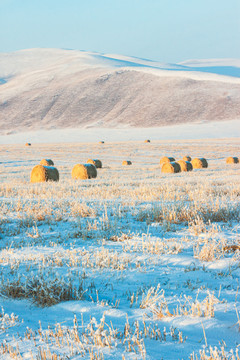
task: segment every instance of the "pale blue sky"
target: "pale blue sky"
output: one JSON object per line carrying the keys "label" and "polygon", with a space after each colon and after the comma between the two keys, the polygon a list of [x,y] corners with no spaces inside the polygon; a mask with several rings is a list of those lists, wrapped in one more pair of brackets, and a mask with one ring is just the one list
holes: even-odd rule
{"label": "pale blue sky", "polygon": [[178,62],[189,59],[198,58],[240,58],[240,0],[0,0],[0,52],[5,52],[38,47],[66,48],[128,55],[152,59],[167,62]]}

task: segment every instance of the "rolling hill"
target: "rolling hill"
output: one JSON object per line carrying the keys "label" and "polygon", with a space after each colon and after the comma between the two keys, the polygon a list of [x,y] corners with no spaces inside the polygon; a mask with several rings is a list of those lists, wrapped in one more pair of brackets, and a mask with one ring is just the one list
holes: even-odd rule
{"label": "rolling hill", "polygon": [[240,119],[240,60],[190,60],[180,64],[165,64],[144,59],[123,56],[93,53],[81,51],[54,49],[32,49],[8,53],[0,53],[0,132],[5,133],[13,130],[17,132],[32,130],[47,129],[103,127],[109,128],[128,127],[159,127],[165,125]]}

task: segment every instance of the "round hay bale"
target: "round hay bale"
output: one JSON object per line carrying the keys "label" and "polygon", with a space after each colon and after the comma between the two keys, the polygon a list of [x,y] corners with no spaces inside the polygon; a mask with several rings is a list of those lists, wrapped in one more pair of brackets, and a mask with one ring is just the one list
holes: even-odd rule
{"label": "round hay bale", "polygon": [[161,172],[166,173],[177,173],[181,172],[181,168],[179,164],[180,163],[174,162],[164,162],[161,169]]}
{"label": "round hay bale", "polygon": [[192,159],[190,156],[184,156],[182,160],[190,162]]}
{"label": "round hay bale", "polygon": [[196,158],[192,160],[191,163],[193,167],[193,169],[207,168],[208,167],[208,163],[206,159],[204,158]]}
{"label": "round hay bale", "polygon": [[226,159],[226,163],[229,164],[235,164],[239,163],[239,161],[238,157],[229,157]]}
{"label": "round hay bale", "polygon": [[174,162],[175,162],[175,159],[172,157],[166,157],[166,156],[160,159],[160,165],[161,165],[167,162],[167,163]]}
{"label": "round hay bale", "polygon": [[84,180],[87,179],[96,178],[97,176],[97,172],[96,167],[92,164],[77,164],[73,167],[72,172],[72,178],[75,179],[80,179]]}
{"label": "round hay bale", "polygon": [[128,160],[126,160],[122,162],[122,165],[132,165],[132,162]]}
{"label": "round hay bale", "polygon": [[99,141],[99,144],[104,144],[106,142],[102,141]]}
{"label": "round hay bale", "polygon": [[25,146],[31,146],[31,143],[26,143]]}
{"label": "round hay bale", "polygon": [[151,140],[147,139],[143,142],[148,143],[150,143],[150,141]]}
{"label": "round hay bale", "polygon": [[49,166],[54,166],[54,162],[50,159],[43,159],[40,161],[40,165]]}
{"label": "round hay bale", "polygon": [[57,169],[58,168],[48,166],[40,165],[36,165],[32,170],[30,178],[30,182],[34,183],[39,182],[55,181],[59,181],[59,173]]}
{"label": "round hay bale", "polygon": [[102,168],[102,162],[98,159],[88,159],[87,162],[88,164],[92,164],[97,168]]}
{"label": "round hay bale", "polygon": [[180,160],[176,162],[180,165],[181,171],[186,171],[184,172],[191,171],[193,170],[193,167],[191,163],[192,162],[181,160]]}

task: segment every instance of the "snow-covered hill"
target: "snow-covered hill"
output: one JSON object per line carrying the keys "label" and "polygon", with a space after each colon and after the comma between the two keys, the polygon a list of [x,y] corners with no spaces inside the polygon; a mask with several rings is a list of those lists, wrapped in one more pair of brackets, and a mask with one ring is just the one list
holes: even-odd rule
{"label": "snow-covered hill", "polygon": [[54,49],[32,49],[0,54],[0,131],[4,133],[14,131],[18,132],[27,130],[90,127],[150,127],[207,121],[234,120],[240,118],[240,60],[229,59],[203,60],[192,60],[179,64],[166,64],[143,59],[117,55],[93,53],[81,51]]}

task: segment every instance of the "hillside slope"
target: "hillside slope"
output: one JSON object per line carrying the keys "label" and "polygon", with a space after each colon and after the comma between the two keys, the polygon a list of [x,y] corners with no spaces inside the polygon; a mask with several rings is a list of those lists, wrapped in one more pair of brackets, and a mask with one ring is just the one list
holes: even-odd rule
{"label": "hillside slope", "polygon": [[[191,61],[180,64],[163,64],[147,60],[114,55],[104,55],[79,51],[52,49],[33,49],[6,54],[0,54],[0,131],[20,131],[42,129],[88,127],[156,127],[164,125],[209,121],[227,120],[240,118],[240,80],[237,76],[240,68],[237,60],[224,63],[195,62]],[[224,72],[228,74],[232,71],[232,76],[223,76]]]}

